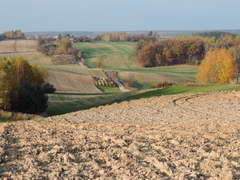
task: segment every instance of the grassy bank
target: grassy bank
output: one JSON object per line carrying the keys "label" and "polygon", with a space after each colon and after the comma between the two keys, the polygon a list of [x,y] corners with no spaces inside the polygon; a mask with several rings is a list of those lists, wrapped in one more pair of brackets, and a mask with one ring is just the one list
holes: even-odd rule
{"label": "grassy bank", "polygon": [[86,95],[66,94],[54,94],[49,96],[49,106],[47,112],[48,115],[58,115],[81,110],[88,109],[93,107],[97,107],[102,105],[111,104],[115,102],[124,100],[128,95],[124,93],[116,93],[112,94],[94,95]]}
{"label": "grassy bank", "polygon": [[166,95],[170,95],[186,93],[193,93],[208,92],[225,91],[240,90],[240,85],[219,85],[197,86],[179,85],[163,89],[153,89],[141,90],[123,93],[122,92],[109,94],[109,93],[104,94],[100,95],[88,95],[66,94],[58,94],[50,95],[49,107],[47,111],[48,115],[56,115],[68,113],[100,106],[103,105],[121,102],[124,101],[129,101],[137,99],[154,97]]}
{"label": "grassy bank", "polygon": [[208,85],[204,86],[184,85],[179,85],[171,87],[164,89],[155,89],[145,92],[128,97],[126,100],[133,100],[137,99],[154,97],[166,95],[171,95],[189,93],[201,93],[208,92],[227,91],[231,91],[235,90],[239,91],[240,89],[240,85],[231,84],[233,85],[218,84],[220,85]]}

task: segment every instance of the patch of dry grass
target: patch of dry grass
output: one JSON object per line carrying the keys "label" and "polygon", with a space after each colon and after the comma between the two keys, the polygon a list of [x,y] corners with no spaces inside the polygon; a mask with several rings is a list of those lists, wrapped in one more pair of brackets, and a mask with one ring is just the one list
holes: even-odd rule
{"label": "patch of dry grass", "polygon": [[7,53],[24,52],[32,52],[37,51],[38,43],[37,41],[33,40],[8,40],[4,41],[0,41],[0,53]]}

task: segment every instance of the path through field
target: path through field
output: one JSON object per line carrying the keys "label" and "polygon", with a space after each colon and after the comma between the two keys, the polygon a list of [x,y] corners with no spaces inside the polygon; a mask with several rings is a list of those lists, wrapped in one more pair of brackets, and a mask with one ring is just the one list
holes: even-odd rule
{"label": "path through field", "polygon": [[120,103],[69,114],[49,118],[42,121],[29,121],[4,124],[0,124],[0,177],[6,177],[32,179],[56,178],[61,179],[165,179],[240,179],[240,92],[223,92],[222,93],[200,94],[165,96]]}

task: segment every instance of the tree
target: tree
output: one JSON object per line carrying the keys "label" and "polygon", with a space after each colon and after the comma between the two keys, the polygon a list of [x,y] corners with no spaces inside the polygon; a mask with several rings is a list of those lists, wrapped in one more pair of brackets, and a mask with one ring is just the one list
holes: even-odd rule
{"label": "tree", "polygon": [[234,58],[229,50],[223,49],[215,49],[217,50],[212,50],[208,52],[205,58],[202,62],[200,66],[200,69],[197,75],[197,81],[200,83],[228,83],[232,81],[236,76],[236,63]]}
{"label": "tree", "polygon": [[64,38],[58,39],[57,44],[57,48],[56,50],[57,54],[69,54],[69,53],[73,47],[72,44],[71,40],[69,38],[65,37]]}
{"label": "tree", "polygon": [[49,90],[49,86],[45,81],[47,74],[46,70],[36,66],[31,65],[21,57],[15,57],[13,58],[4,58],[0,59],[0,109],[8,111],[36,114],[41,113],[45,111],[47,107],[48,98],[46,94]]}

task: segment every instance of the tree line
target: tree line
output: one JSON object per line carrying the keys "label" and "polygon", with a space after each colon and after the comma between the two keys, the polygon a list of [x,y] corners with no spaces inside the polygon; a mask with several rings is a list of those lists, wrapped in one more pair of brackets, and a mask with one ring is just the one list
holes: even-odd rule
{"label": "tree line", "polygon": [[126,32],[116,32],[106,33],[99,35],[98,35],[95,37],[81,36],[83,37],[74,37],[74,42],[93,42],[97,41],[112,42],[137,42],[141,40],[148,41],[155,41],[160,39],[160,36],[157,34],[151,31],[149,33],[145,34],[130,34]]}
{"label": "tree line", "polygon": [[168,39],[169,40],[151,41],[139,41],[137,45],[136,58],[139,64],[145,67],[149,67],[169,65],[182,64],[200,64],[203,59],[209,50],[210,51],[216,49],[229,49],[232,53],[236,60],[236,61],[240,63],[240,36],[227,33],[221,34],[213,34],[212,37],[210,32],[210,35],[206,37],[196,35],[190,36],[180,36]]}
{"label": "tree line", "polygon": [[205,49],[204,42],[200,40],[161,40],[163,41],[148,42],[144,41],[140,41],[137,45],[137,58],[136,58],[139,64],[145,67],[166,66],[166,65],[187,64],[199,64],[205,54]]}
{"label": "tree line", "polygon": [[12,31],[6,32],[0,35],[0,40],[15,40],[26,39],[26,37],[24,33],[20,30],[14,30],[16,31]]}

